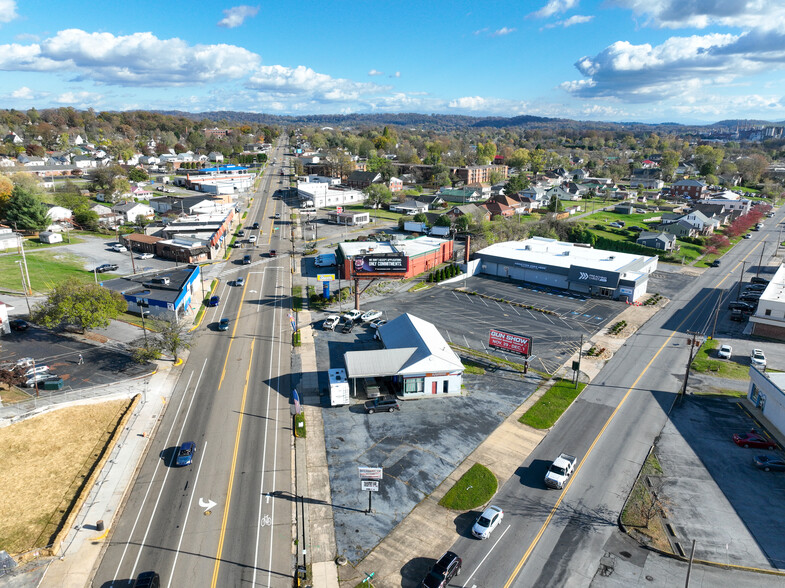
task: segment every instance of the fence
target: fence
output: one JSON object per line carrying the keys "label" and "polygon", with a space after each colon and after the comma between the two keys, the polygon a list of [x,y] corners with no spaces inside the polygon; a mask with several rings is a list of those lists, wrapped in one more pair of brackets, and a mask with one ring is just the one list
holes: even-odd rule
{"label": "fence", "polygon": [[53,406],[112,395],[129,396],[136,394],[146,394],[149,388],[150,375],[141,379],[112,383],[83,389],[51,391],[39,391],[38,396],[25,401],[0,406],[0,426],[6,426]]}

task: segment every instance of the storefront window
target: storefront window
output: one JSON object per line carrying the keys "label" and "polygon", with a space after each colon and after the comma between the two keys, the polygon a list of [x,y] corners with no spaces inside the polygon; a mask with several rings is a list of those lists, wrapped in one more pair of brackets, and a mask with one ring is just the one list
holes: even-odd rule
{"label": "storefront window", "polygon": [[404,380],[404,385],[403,389],[404,395],[411,394],[422,394],[424,391],[424,378],[408,378]]}

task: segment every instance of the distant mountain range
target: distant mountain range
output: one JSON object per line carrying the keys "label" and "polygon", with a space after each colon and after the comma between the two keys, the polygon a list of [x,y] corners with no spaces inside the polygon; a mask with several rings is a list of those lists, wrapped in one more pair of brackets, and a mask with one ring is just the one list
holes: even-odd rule
{"label": "distant mountain range", "polygon": [[611,122],[583,121],[525,115],[510,117],[477,117],[462,115],[407,113],[335,114],[290,116],[234,111],[215,111],[196,113],[177,111],[153,111],[161,114],[178,116],[198,121],[224,122],[228,124],[252,123],[259,124],[289,126],[329,126],[338,128],[351,127],[376,127],[386,125],[407,127],[428,130],[450,130],[462,128],[511,128],[515,127],[536,128],[585,128],[605,130],[625,130],[645,129],[652,133],[659,127],[686,132],[702,130],[713,127],[734,128],[748,128],[752,126],[773,125],[785,125],[785,123],[759,120],[725,120],[707,125],[686,125],[672,122],[654,123],[630,122],[623,123]]}

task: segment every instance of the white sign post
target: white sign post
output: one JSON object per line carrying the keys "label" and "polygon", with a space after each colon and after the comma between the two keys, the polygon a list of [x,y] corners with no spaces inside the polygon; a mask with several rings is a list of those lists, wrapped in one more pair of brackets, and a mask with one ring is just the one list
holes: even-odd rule
{"label": "white sign post", "polygon": [[380,482],[383,478],[383,468],[379,467],[358,467],[359,476],[361,481],[361,490],[367,490],[369,494],[369,504],[366,514],[372,514],[372,492],[379,492]]}

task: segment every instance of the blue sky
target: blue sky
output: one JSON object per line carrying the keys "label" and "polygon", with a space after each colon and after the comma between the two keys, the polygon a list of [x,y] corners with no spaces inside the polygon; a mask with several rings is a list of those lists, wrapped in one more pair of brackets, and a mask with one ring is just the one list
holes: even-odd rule
{"label": "blue sky", "polygon": [[319,114],[361,112],[410,112],[508,116],[525,114],[599,121],[708,122],[729,118],[785,120],[785,1],[778,0],[520,0],[512,2],[340,0],[241,4],[171,0],[75,3],[34,0],[0,0],[0,107],[21,109],[66,106],[104,110],[154,109],[195,111],[230,110],[287,114]]}

